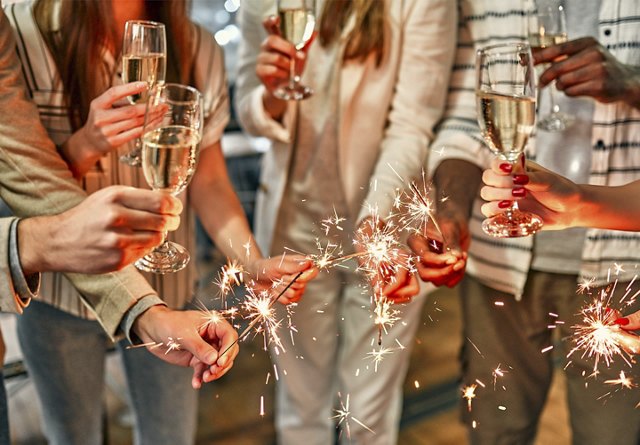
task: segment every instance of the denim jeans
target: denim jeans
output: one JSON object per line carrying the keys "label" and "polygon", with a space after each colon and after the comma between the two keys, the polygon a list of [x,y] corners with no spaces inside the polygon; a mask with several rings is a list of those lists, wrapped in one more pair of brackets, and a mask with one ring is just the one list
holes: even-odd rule
{"label": "denim jeans", "polygon": [[[101,445],[103,437],[103,408],[105,355],[108,338],[96,321],[82,319],[59,310],[47,304],[34,301],[18,320],[18,335],[28,370],[37,390],[42,408],[44,430],[50,445]],[[155,357],[143,348],[125,350],[126,343],[122,342],[117,346],[123,359],[130,398],[135,418],[135,443],[139,445],[189,445],[194,443],[197,418],[197,393],[191,387],[191,370],[168,364]]]}

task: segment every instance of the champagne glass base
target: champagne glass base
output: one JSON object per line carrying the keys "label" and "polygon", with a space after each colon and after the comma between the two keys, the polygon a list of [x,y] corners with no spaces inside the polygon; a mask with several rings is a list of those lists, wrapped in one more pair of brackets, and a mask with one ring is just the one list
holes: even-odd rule
{"label": "champagne glass base", "polygon": [[543,130],[551,132],[558,132],[563,131],[571,126],[574,122],[574,117],[565,114],[560,112],[556,112],[548,115],[538,120],[537,127]]}
{"label": "champagne glass base", "polygon": [[301,84],[297,84],[294,86],[288,85],[282,86],[273,91],[273,95],[277,98],[284,100],[303,100],[313,95],[314,92],[311,88]]}
{"label": "champagne glass base", "polygon": [[123,155],[119,159],[120,162],[134,167],[141,167],[141,161],[140,150],[135,149]]}
{"label": "champagne glass base", "polygon": [[172,242],[168,242],[138,260],[133,264],[140,270],[160,274],[172,273],[182,270],[190,262],[190,255],[184,247],[178,244]]}
{"label": "champagne glass base", "polygon": [[491,236],[498,238],[509,238],[530,236],[534,234],[542,228],[543,222],[540,217],[532,213],[515,210],[511,212],[511,218],[505,213],[499,214],[491,218],[485,219],[482,224],[483,231]]}

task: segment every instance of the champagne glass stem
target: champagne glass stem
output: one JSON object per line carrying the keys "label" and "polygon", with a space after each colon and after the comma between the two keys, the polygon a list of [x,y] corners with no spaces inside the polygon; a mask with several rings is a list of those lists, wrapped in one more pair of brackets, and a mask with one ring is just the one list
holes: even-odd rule
{"label": "champagne glass stem", "polygon": [[289,84],[289,88],[294,91],[296,87],[297,79],[295,65],[295,60],[293,57],[290,62],[290,71]]}
{"label": "champagne glass stem", "polygon": [[556,103],[555,96],[556,85],[554,80],[554,82],[548,87],[549,91],[549,98],[551,110],[552,114],[555,114],[559,113],[560,109],[558,104]]}

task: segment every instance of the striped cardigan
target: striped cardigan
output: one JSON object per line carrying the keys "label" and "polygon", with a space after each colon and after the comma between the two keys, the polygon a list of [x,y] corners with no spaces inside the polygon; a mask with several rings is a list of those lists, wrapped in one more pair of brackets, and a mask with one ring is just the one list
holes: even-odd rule
{"label": "striped cardigan", "polygon": [[[486,0],[460,0],[459,42],[449,92],[447,107],[429,156],[428,167],[430,174],[446,159],[460,159],[468,161],[482,168],[487,168],[493,156],[483,143],[476,120],[475,95],[475,49],[491,44],[526,39],[526,11],[530,9],[524,1]],[[608,105],[595,103],[591,144],[592,159],[589,183],[599,185],[619,185],[640,179],[640,112],[622,103]],[[522,294],[532,259],[533,237],[506,239],[491,238],[482,232],[481,223],[484,218],[480,211],[482,201],[478,194],[474,203],[470,227],[472,237],[467,272],[490,287],[519,296]],[[588,229],[582,253],[581,278],[595,278],[596,284],[604,284],[610,279],[609,270],[616,262],[623,270],[616,278],[627,281],[637,274],[636,263],[640,262],[640,233]],[[595,37],[621,62],[633,65],[640,65],[640,3],[635,0],[602,0],[599,16],[599,34]],[[531,141],[528,154],[533,158],[535,141]]]}

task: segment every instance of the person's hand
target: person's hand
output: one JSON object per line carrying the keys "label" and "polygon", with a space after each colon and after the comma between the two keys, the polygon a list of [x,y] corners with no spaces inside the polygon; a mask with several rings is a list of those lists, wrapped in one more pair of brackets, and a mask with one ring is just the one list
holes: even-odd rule
{"label": "person's hand", "polygon": [[[418,280],[413,270],[413,260],[411,254],[404,249],[396,248],[388,252],[388,256],[393,259],[393,267],[389,268],[384,266],[373,271],[369,270],[374,265],[370,264],[362,258],[358,258],[359,263],[369,274],[370,281],[375,294],[384,296],[389,300],[397,304],[406,303],[410,302],[414,296],[418,294],[420,290]],[[357,229],[358,237],[363,236],[365,239],[371,236],[377,225],[383,227],[386,222],[368,217],[361,221]],[[356,242],[355,246],[356,252],[362,252],[366,249],[360,243]]]}
{"label": "person's hand", "polygon": [[555,80],[557,89],[562,91],[568,96],[589,96],[602,103],[608,103],[616,101],[623,101],[634,107],[640,106],[640,69],[620,62],[593,37],[586,37],[536,50],[532,53],[536,64],[551,64],[540,77],[540,87],[544,87]]}
{"label": "person's hand", "polygon": [[417,268],[418,274],[422,280],[440,286],[454,287],[463,279],[466,266],[467,254],[470,243],[470,235],[466,218],[457,212],[449,211],[438,211],[437,216],[439,225],[445,238],[447,245],[445,246],[440,235],[434,230],[430,229],[426,237],[416,232],[409,237],[408,244],[412,251],[418,257]]}
{"label": "person's hand", "polygon": [[141,136],[146,107],[145,103],[131,105],[126,101],[127,97],[145,91],[148,87],[147,82],[134,82],[111,87],[91,102],[87,120],[82,128],[78,131],[82,133],[82,138],[86,145],[86,150],[92,150],[101,156],[130,141]]}
{"label": "person's hand", "polygon": [[482,205],[482,211],[485,216],[490,217],[503,212],[516,200],[521,210],[531,212],[541,217],[544,223],[542,230],[558,230],[573,226],[572,222],[578,216],[577,207],[582,202],[580,187],[568,179],[546,169],[531,161],[526,161],[526,173],[512,174],[512,165],[497,158],[492,161],[491,168],[486,170],[483,174],[483,180],[486,185],[481,189],[481,197],[488,202]]}
{"label": "person's hand", "polygon": [[144,255],[162,242],[163,232],[174,230],[179,226],[182,203],[171,195],[160,192],[124,186],[111,186],[93,193],[77,206],[59,215],[29,218],[20,222],[18,229],[21,263],[25,274],[48,271],[87,273],[102,273],[118,270]]}
{"label": "person's hand", "polygon": [[[269,35],[262,43],[260,51],[257,58],[256,69],[256,74],[266,88],[268,92],[272,94],[274,90],[289,80],[291,72],[291,61],[295,60],[295,72],[299,75],[304,69],[306,58],[306,52],[303,50],[297,50],[293,44],[282,37],[280,33],[279,24],[280,19],[276,16],[269,16],[263,21],[263,25]],[[308,47],[312,39],[306,44],[305,49]]]}
{"label": "person's hand", "polygon": [[[215,323],[207,323],[201,312],[195,311],[176,311],[168,309],[164,306],[158,305],[150,308],[138,317],[132,327],[133,332],[137,335],[143,344],[148,344],[148,350],[161,359],[169,363],[180,366],[189,366],[194,369],[192,384],[194,389],[200,388],[202,384],[220,378],[231,368],[239,350],[237,342],[238,336],[237,332],[226,320],[222,319]],[[231,349],[220,356],[227,348]]]}
{"label": "person's hand", "polygon": [[295,278],[298,273],[303,272],[297,279],[278,300],[281,304],[287,304],[299,301],[303,295],[308,282],[317,276],[318,270],[310,260],[300,255],[284,255],[280,257],[263,258],[255,261],[248,266],[247,270],[253,283],[251,286],[257,291],[265,290],[269,290],[274,293],[278,293],[282,290]]}

